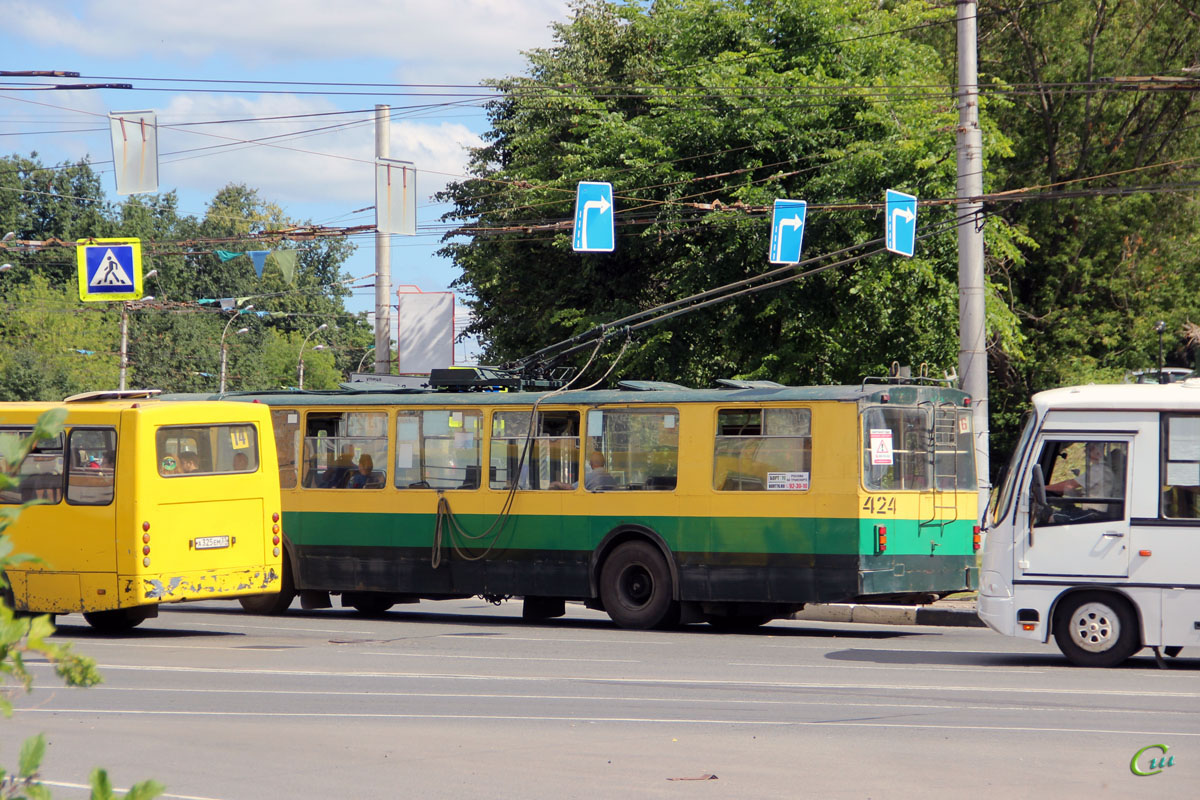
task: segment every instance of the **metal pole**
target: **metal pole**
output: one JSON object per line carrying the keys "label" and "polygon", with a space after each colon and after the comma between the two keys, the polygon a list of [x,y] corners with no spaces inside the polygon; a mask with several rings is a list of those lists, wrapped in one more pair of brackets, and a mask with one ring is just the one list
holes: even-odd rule
{"label": "metal pole", "polygon": [[[390,235],[376,231],[375,312],[375,374],[390,374]],[[389,158],[390,123],[390,107],[386,105],[375,105],[375,146],[377,158]],[[377,207],[376,213],[378,229],[379,211]]]}
{"label": "metal pole", "polygon": [[1155,329],[1158,334],[1158,384],[1164,383],[1163,376],[1163,334],[1165,330],[1165,321],[1157,321]]}
{"label": "metal pole", "polygon": [[122,303],[120,332],[121,336],[120,347],[119,389],[123,391],[126,389],[127,359],[128,331],[128,321],[129,303]]}
{"label": "metal pole", "polygon": [[959,373],[962,377],[962,388],[972,397],[976,458],[981,514],[986,507],[990,485],[987,359],[982,204],[978,199],[983,193],[982,141],[978,115],[977,38],[977,0],[957,0],[958,97],[959,123],[957,134],[957,194],[960,333]]}

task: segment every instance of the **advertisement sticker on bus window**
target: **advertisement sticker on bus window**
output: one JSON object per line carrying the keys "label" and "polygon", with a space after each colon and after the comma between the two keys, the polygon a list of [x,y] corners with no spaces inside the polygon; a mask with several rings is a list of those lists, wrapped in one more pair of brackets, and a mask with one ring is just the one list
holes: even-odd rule
{"label": "advertisement sticker on bus window", "polygon": [[871,465],[893,465],[893,454],[892,431],[888,429],[870,429]]}
{"label": "advertisement sticker on bus window", "polygon": [[809,491],[809,472],[767,472],[767,491]]}
{"label": "advertisement sticker on bus window", "polygon": [[602,428],[603,411],[593,409],[588,411],[587,416],[587,427],[588,435],[600,435]]}
{"label": "advertisement sticker on bus window", "polygon": [[239,450],[248,448],[250,445],[247,429],[244,427],[239,427],[230,429],[230,437],[232,449]]}
{"label": "advertisement sticker on bus window", "polygon": [[299,415],[295,413],[289,413],[286,418],[287,424],[298,424]]}
{"label": "advertisement sticker on bus window", "polygon": [[664,428],[671,429],[675,427],[675,417],[672,413],[664,416]]}

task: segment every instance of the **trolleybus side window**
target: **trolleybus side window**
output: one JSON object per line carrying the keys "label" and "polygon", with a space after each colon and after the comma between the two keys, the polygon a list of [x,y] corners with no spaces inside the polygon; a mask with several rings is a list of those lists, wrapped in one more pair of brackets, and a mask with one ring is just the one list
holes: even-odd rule
{"label": "trolleybus side window", "polygon": [[283,489],[291,489],[296,487],[298,478],[297,457],[299,446],[299,411],[294,409],[272,409],[271,414],[277,448],[280,486]]}
{"label": "trolleybus side window", "polygon": [[[546,411],[538,413],[538,423],[519,475],[519,489],[547,490],[577,484],[579,472],[579,413],[575,411]],[[489,471],[489,486],[494,489],[508,489],[518,476],[518,467],[528,434],[531,413],[527,411],[501,411],[493,413]]]}
{"label": "trolleybus side window", "polygon": [[[385,474],[388,457],[387,412],[310,412],[305,416],[304,463],[303,486],[310,488],[340,489],[347,488],[382,488],[386,481]],[[361,478],[354,477],[365,468],[365,472]]]}
{"label": "trolleybus side window", "polygon": [[[50,503],[58,503],[62,500],[63,446],[63,436],[60,432],[56,437],[40,440],[33,445],[30,451],[15,471],[16,486],[0,490],[0,504],[17,504],[37,499]],[[32,432],[32,428],[0,428],[0,453],[8,452]],[[0,471],[9,472],[10,466],[4,456],[0,454]]]}
{"label": "trolleybus side window", "polygon": [[396,422],[396,458],[394,482],[397,488],[442,489],[479,489],[480,482],[483,418],[479,410],[432,409],[428,410],[400,410]]}
{"label": "trolleybus side window", "polygon": [[587,412],[587,450],[584,462],[584,488],[588,491],[633,490],[672,490],[676,488],[678,467],[679,416],[676,408],[631,408],[627,409],[592,409]]}
{"label": "trolleybus side window", "polygon": [[1046,483],[1048,503],[1038,524],[1062,525],[1121,520],[1125,515],[1125,499],[1127,446],[1125,442],[1092,440],[1088,441],[1045,440],[1039,460]]}
{"label": "trolleybus side window", "polygon": [[1163,414],[1162,455],[1162,516],[1172,518],[1195,519],[1200,517],[1200,416],[1188,415]]}
{"label": "trolleybus side window", "polygon": [[218,424],[193,426],[163,426],[156,431],[156,458],[159,474],[165,477],[201,476],[205,475],[256,472],[259,467],[258,435],[255,426],[250,424]]}
{"label": "trolleybus side window", "polygon": [[718,491],[808,491],[811,465],[811,410],[800,408],[734,409],[718,409],[714,454],[713,488]]}
{"label": "trolleybus side window", "polygon": [[114,497],[117,433],[112,429],[73,428],[69,433],[68,438],[67,473],[68,471],[66,501],[72,505],[109,505]]}

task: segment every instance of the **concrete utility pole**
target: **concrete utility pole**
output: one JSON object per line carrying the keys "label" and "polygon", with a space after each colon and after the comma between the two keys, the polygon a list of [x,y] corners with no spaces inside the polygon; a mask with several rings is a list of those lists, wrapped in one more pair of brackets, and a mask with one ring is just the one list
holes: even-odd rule
{"label": "concrete utility pole", "polygon": [[977,0],[957,0],[958,98],[959,120],[957,135],[957,196],[960,333],[959,372],[964,390],[970,394],[972,403],[981,517],[989,495],[989,447],[988,392],[982,203],[978,199],[983,193],[982,141],[978,115],[977,34]]}
{"label": "concrete utility pole", "polygon": [[[376,232],[375,312],[375,374],[390,374],[390,294],[390,234]],[[386,105],[375,105],[375,146],[377,158],[389,158],[390,123],[390,107]],[[376,208],[377,229],[378,227],[380,210]]]}

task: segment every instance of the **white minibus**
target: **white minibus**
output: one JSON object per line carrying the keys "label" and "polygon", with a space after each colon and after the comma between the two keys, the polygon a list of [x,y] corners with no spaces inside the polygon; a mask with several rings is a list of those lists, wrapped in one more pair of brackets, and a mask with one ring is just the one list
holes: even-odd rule
{"label": "white minibus", "polygon": [[1173,657],[1185,646],[1200,645],[1200,378],[1168,384],[1094,385],[1057,389],[1035,394],[1031,412],[990,509],[981,565],[978,614],[988,626],[1003,634],[1045,642],[1052,636],[1068,659],[1079,666],[1115,666],[1147,646]]}

